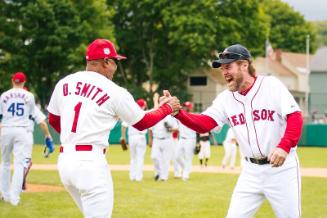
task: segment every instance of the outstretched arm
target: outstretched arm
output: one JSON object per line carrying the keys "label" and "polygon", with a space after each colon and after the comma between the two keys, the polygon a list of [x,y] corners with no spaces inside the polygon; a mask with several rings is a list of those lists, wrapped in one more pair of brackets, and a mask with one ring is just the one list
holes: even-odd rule
{"label": "outstretched arm", "polygon": [[[206,115],[200,114],[189,113],[184,110],[180,110],[172,114],[177,118],[177,119],[181,121],[184,125],[190,128],[199,133],[204,133],[208,132],[218,125],[217,124],[216,121],[212,118]],[[163,96],[161,98],[161,102],[164,98],[168,98],[172,96],[168,90],[164,90],[163,92]]]}
{"label": "outstretched arm", "polygon": [[165,117],[173,112],[172,108],[167,104],[164,104],[157,109],[152,111],[147,112],[143,118],[140,121],[132,126],[140,131],[147,129],[151,127],[157,123],[161,120],[165,118]]}
{"label": "outstretched arm", "polygon": [[151,127],[167,116],[177,111],[181,108],[179,100],[175,97],[169,97],[165,99],[161,101],[160,100],[159,108],[156,109],[148,112],[145,115],[140,121],[133,125],[133,127],[141,131],[145,129],[147,129]]}
{"label": "outstretched arm", "polygon": [[208,132],[218,125],[217,124],[216,121],[212,118],[206,115],[200,114],[189,113],[183,110],[180,110],[178,114],[174,117],[181,121],[184,125],[190,128],[199,133],[204,133]]}

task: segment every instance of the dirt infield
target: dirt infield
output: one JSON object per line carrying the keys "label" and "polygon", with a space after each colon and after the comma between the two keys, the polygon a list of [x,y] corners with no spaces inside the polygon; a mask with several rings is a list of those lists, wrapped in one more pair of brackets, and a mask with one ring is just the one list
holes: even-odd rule
{"label": "dirt infield", "polygon": [[27,193],[44,192],[59,192],[64,191],[64,188],[61,186],[46,185],[38,184],[29,184],[28,182],[27,187],[27,188],[25,192]]}
{"label": "dirt infield", "polygon": [[[193,166],[192,169],[193,172],[206,173],[220,173],[235,174],[239,174],[241,170],[238,166],[236,168],[232,170],[228,168],[224,169],[220,167],[214,166],[210,166],[203,168],[199,166]],[[318,177],[327,178],[327,168],[301,168],[301,175],[305,177]],[[54,164],[34,164],[31,170],[57,170],[57,166]],[[113,171],[128,171],[129,169],[129,165],[110,165],[110,169]],[[153,166],[151,165],[145,165],[144,168],[145,171],[153,171]],[[170,171],[172,171],[172,168],[170,168]]]}

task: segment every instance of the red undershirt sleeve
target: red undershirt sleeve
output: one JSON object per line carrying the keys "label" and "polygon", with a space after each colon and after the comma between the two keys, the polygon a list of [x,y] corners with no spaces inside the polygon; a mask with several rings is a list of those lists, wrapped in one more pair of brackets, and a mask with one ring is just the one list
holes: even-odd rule
{"label": "red undershirt sleeve", "polygon": [[60,118],[61,117],[53,114],[52,115],[49,111],[48,116],[48,120],[50,125],[59,133],[61,132]]}
{"label": "red undershirt sleeve", "polygon": [[178,114],[174,117],[181,121],[184,125],[190,128],[199,133],[205,133],[210,131],[217,126],[217,124],[215,120],[209,116],[203,114],[199,114],[189,113],[183,110],[180,110]]}
{"label": "red undershirt sleeve", "polygon": [[152,111],[147,112],[143,118],[135,124],[132,126],[140,131],[147,129],[151,127],[167,116],[173,112],[172,108],[167,104],[164,104],[157,109]]}
{"label": "red undershirt sleeve", "polygon": [[302,130],[303,124],[303,122],[302,113],[298,111],[295,112],[287,115],[287,122],[286,129],[284,135],[279,144],[280,145],[276,146],[284,150],[285,150],[288,154],[291,148],[296,146],[300,138]]}

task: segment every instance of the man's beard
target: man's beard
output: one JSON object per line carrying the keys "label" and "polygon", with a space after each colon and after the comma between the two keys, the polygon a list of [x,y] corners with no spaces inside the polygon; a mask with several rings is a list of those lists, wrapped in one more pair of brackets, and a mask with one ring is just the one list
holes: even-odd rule
{"label": "man's beard", "polygon": [[229,91],[235,92],[239,90],[241,86],[241,84],[243,80],[243,75],[242,75],[240,70],[237,72],[239,73],[234,76],[232,81],[228,83],[227,82],[227,87]]}

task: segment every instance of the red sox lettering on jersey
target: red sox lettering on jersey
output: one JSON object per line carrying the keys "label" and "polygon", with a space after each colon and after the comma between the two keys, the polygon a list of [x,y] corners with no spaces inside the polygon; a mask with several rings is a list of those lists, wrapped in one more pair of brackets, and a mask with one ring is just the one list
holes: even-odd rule
{"label": "red sox lettering on jersey", "polygon": [[[274,117],[273,117],[275,113],[275,110],[263,109],[257,109],[252,111],[253,121],[261,121],[259,120],[266,121],[275,121]],[[229,117],[228,118],[229,122],[233,125],[231,126],[243,125],[246,123],[244,113],[241,113],[237,115],[233,115]]]}
{"label": "red sox lettering on jersey", "polygon": [[[87,83],[85,83],[78,81],[75,87],[75,92],[74,90],[73,94],[91,99],[91,100],[95,101],[98,106],[100,106],[110,98],[111,97],[100,88],[94,85]],[[63,86],[63,96],[67,96],[71,94],[73,93],[69,92],[69,87],[68,83],[64,83]]]}

